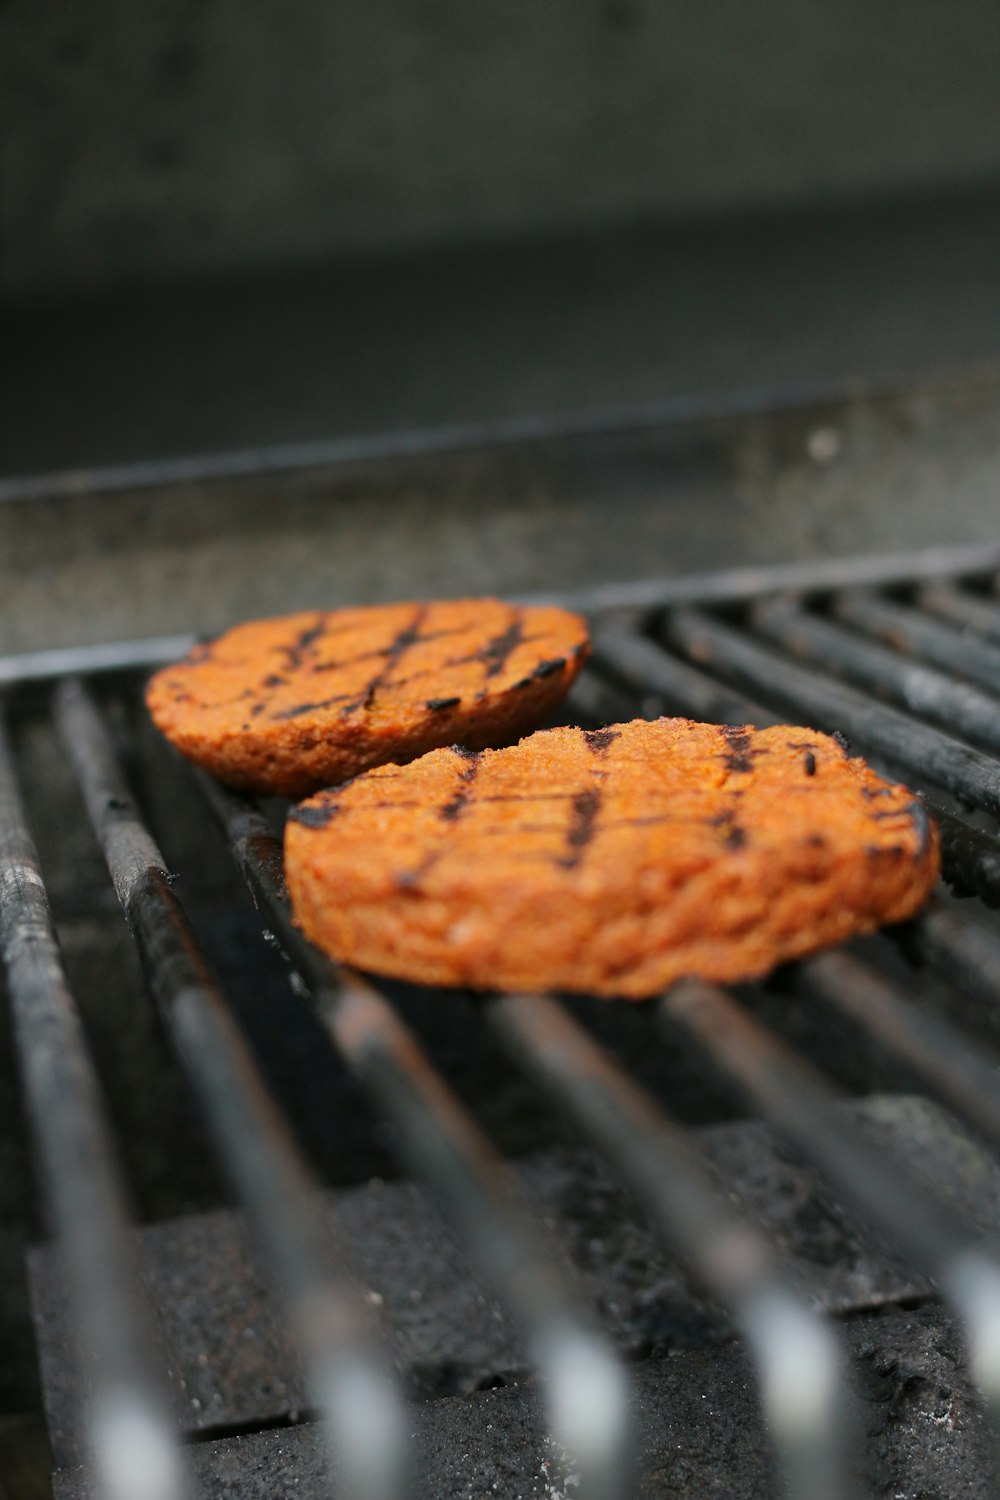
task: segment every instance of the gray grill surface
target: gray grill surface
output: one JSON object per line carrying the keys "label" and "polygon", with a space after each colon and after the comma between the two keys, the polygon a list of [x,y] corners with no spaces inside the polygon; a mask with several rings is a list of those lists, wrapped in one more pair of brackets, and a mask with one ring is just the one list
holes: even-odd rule
{"label": "gray grill surface", "polygon": [[601,588],[568,600],[590,616],[596,651],[565,709],[565,721],[589,725],[670,712],[732,724],[793,721],[843,735],[879,769],[918,788],[941,829],[945,883],[918,921],[734,990],[687,982],[647,1005],[431,993],[335,970],[290,927],[280,869],[280,806],[257,806],[190,772],[149,729],[138,692],[145,672],[190,644],[177,638],[2,659],[6,728],[0,741],[0,915],[14,1044],[46,1217],[56,1240],[29,1255],[35,1333],[60,1497],[290,1494],[477,1496],[774,1495],[823,1500],[860,1494],[995,1494],[989,1431],[1000,1414],[1000,1087],[1000,839],[1000,546]]}

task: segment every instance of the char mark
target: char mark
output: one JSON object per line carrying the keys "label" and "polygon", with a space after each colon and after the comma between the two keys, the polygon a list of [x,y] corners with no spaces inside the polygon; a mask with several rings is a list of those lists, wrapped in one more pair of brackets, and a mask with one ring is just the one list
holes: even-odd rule
{"label": "char mark", "polygon": [[[350,657],[317,662],[311,669],[316,672],[324,672],[347,669],[367,660],[385,659],[391,656],[395,647],[395,641],[388,646],[362,652]],[[440,629],[417,635],[408,643],[411,645],[428,643],[444,637],[467,634],[474,627],[467,625]],[[418,676],[431,675],[427,673],[419,673]],[[395,685],[401,685],[399,681]]]}
{"label": "char mark", "polygon": [[327,826],[341,810],[335,803],[324,803],[319,805],[301,805],[292,809],[288,815],[290,821],[297,823],[308,828],[318,829]]}
{"label": "char mark", "polygon": [[524,624],[522,615],[515,611],[511,615],[508,625],[505,630],[491,639],[472,658],[481,661],[485,664],[487,679],[500,675],[510,657],[523,640]]}
{"label": "char mark", "polygon": [[286,657],[286,665],[288,670],[295,670],[301,666],[304,655],[315,642],[326,632],[326,619],[322,614],[315,624],[302,630],[290,646],[282,647]]}
{"label": "char mark", "polygon": [[408,625],[400,629],[384,653],[384,664],[380,671],[370,680],[361,697],[361,702],[366,709],[370,709],[378,692],[389,683],[391,674],[409,649],[418,641],[421,626],[427,614],[427,605],[418,605]]}
{"label": "char mark", "polygon": [[727,849],[734,852],[743,848],[747,843],[747,835],[745,829],[737,825],[733,825],[729,830],[725,838],[725,845]]}
{"label": "char mark", "polygon": [[816,776],[817,764],[815,756],[811,750],[806,750],[804,756],[804,766],[806,775],[810,777]]}
{"label": "char mark", "polygon": [[396,877],[396,884],[399,889],[412,890],[419,888],[422,879],[441,858],[441,851],[435,851],[425,856],[423,860],[414,868],[399,872]]}
{"label": "char mark", "polygon": [[538,679],[545,678],[562,670],[566,665],[566,657],[558,657],[551,659],[543,660],[533,670],[531,676]]}
{"label": "char mark", "polygon": [[272,688],[284,685],[288,681],[285,677],[276,673],[271,673],[263,679],[263,686]]}
{"label": "char mark", "polygon": [[722,725],[720,731],[727,745],[727,749],[723,756],[723,762],[726,769],[733,773],[749,773],[752,769],[753,758],[763,752],[759,750],[751,749],[751,726],[738,726]]}
{"label": "char mark", "polygon": [[607,751],[613,741],[620,737],[620,730],[607,728],[582,731],[583,737],[589,749],[595,753],[603,753]]}
{"label": "char mark", "polygon": [[578,865],[587,847],[594,837],[602,798],[599,791],[592,789],[576,794],[572,799],[570,820],[566,835],[567,853],[557,861],[563,868],[570,869]]}
{"label": "char mark", "polygon": [[848,738],[840,730],[834,730],[831,736],[843,751],[845,757],[850,758],[855,754],[853,746]]}
{"label": "char mark", "polygon": [[275,722],[293,719],[307,713],[323,709],[345,701],[351,695],[345,694],[341,694],[322,700],[298,704],[288,709],[277,712],[272,717]]}
{"label": "char mark", "polygon": [[428,710],[436,711],[449,709],[458,706],[462,701],[460,696],[452,696],[454,697],[436,698],[427,700],[425,705]]}
{"label": "char mark", "polygon": [[458,772],[459,785],[453,797],[441,807],[439,814],[442,821],[449,822],[457,821],[473,798],[473,788],[479,769],[479,756],[474,752],[470,752],[456,746],[454,748],[467,762]]}

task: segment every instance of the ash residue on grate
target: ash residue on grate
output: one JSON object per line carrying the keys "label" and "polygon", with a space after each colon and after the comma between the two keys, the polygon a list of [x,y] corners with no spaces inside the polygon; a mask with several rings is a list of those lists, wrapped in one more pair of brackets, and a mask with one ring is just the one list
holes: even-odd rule
{"label": "ash residue on grate", "polygon": [[[858,1466],[860,1493],[923,1499],[962,1496],[967,1500],[993,1500],[994,1489],[988,1466],[990,1447],[982,1415],[963,1366],[961,1346],[951,1322],[935,1307],[914,1314],[892,1310],[849,1320],[843,1329],[858,1390],[869,1399]],[[774,1481],[757,1404],[754,1374],[744,1353],[734,1344],[709,1350],[694,1350],[634,1367],[631,1373],[637,1459],[636,1500],[703,1500],[708,1495],[729,1500],[772,1500]],[[411,1427],[415,1470],[423,1500],[467,1500],[471,1494],[561,1500],[576,1493],[572,1458],[545,1441],[536,1385],[526,1384],[463,1398],[431,1402],[414,1409]],[[246,1500],[294,1493],[301,1500],[318,1500],[330,1493],[318,1428],[308,1425],[194,1445],[191,1455],[196,1500]],[[65,1470],[54,1477],[54,1500],[98,1500],[84,1470]]]}

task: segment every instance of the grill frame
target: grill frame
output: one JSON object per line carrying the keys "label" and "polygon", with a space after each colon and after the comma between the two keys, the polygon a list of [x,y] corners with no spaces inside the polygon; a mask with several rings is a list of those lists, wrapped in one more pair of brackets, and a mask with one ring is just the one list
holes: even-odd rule
{"label": "grill frame", "polygon": [[[834,1500],[850,1491],[838,1464],[843,1406],[834,1354],[813,1318],[773,1270],[761,1247],[741,1240],[743,1259],[711,1261],[712,1240],[729,1227],[729,1215],[705,1211],[701,1231],[678,1232],[677,1217],[711,1190],[679,1144],[657,1181],[652,1161],[670,1128],[604,1058],[553,1001],[526,1012],[524,997],[488,1002],[484,1015],[521,1063],[561,1092],[595,1143],[611,1157],[682,1254],[729,1303],[758,1350],[773,1436],[793,1495]],[[580,1408],[569,1416],[560,1388],[576,1358],[589,1358],[613,1403],[616,1363],[574,1307],[498,1180],[498,1164],[474,1135],[375,989],[336,973],[301,942],[281,914],[280,856],[271,831],[246,802],[204,785],[258,903],[311,987],[329,1029],[387,1111],[398,1109],[409,1087],[417,1103],[399,1117],[409,1128],[436,1121],[433,1149],[413,1149],[411,1165],[429,1172],[473,1245],[477,1228],[467,1214],[476,1191],[502,1248],[492,1259],[489,1233],[478,1254],[535,1331],[536,1363],[554,1372],[550,1409],[556,1432],[583,1462],[583,1493],[612,1496],[627,1484],[625,1412],[601,1429],[589,1451]],[[741,609],[751,629],[765,631],[818,600],[826,607],[847,591],[946,588],[962,602],[961,584],[982,583],[1000,572],[1000,548],[964,548],[821,565],[733,572],[694,579],[610,587],[559,599],[588,613],[598,628],[594,675],[579,688],[577,711],[597,716],[623,692],[667,696],[680,708],[692,703],[699,716],[763,723],[771,711],[742,696],[748,686],[785,706],[817,702],[814,675],[739,638],[727,614]],[[1000,1407],[1000,1266],[974,1226],[959,1224],[894,1165],[873,1180],[867,1207],[883,1207],[882,1229],[898,1239],[904,1222],[928,1226],[914,1252],[951,1296],[970,1331],[973,1373],[992,1406]],[[799,1078],[782,1108],[767,1085],[792,1074],[765,1034],[722,993],[686,985],[656,1009],[718,1064],[733,1064],[722,1042],[728,1029],[742,1027],[756,1062],[742,1080],[806,1153],[820,1148],[824,1167],[856,1190],[865,1141],[845,1137],[817,1083]],[[69,676],[125,680],[186,650],[187,637],[0,659],[0,677],[16,713],[19,695],[57,688],[63,731],[85,786],[90,778],[91,815],[98,827],[128,806],[128,790],[113,778],[94,779],[94,756],[80,750],[82,724],[102,738],[99,713]],[[929,791],[935,806],[955,796],[990,815],[999,810],[1000,771],[988,755],[913,735],[900,713],[829,678],[821,709],[845,708],[858,748],[912,774],[915,766],[934,775]],[[919,1014],[890,986],[878,1038],[923,1072],[925,1084],[996,1137],[996,1098],[982,1069],[975,1069],[947,1023],[922,1033]],[[1000,939],[938,902],[910,933],[928,961],[952,974],[959,955],[962,983],[996,1005],[1000,1000]],[[976,885],[987,901],[997,901],[1000,864],[995,829],[978,827],[958,816],[952,806],[940,805],[951,872],[958,886]],[[793,1398],[804,1377],[788,1354],[800,1333],[822,1401],[803,1419]],[[820,961],[814,975],[803,965],[802,983],[836,1006],[838,981]],[[598,1119],[582,1086],[585,1060],[599,1100],[618,1099],[618,1140],[613,1140],[616,1111]],[[579,1060],[558,1085],[560,1049],[546,1033]],[[177,901],[162,879],[152,900],[163,910]],[[145,872],[163,867],[155,848],[146,851]],[[505,1260],[536,1277],[536,1286],[505,1269]],[[797,1102],[806,1112],[793,1120],[788,1110]],[[818,1472],[829,1475],[828,1488],[817,1488]],[[390,1085],[383,1070],[397,1058]]]}

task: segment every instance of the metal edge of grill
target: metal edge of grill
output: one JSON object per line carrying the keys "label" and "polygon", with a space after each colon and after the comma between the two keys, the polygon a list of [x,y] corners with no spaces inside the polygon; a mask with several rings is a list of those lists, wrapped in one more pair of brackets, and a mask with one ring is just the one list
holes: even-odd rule
{"label": "metal edge of grill", "polygon": [[[728,723],[774,723],[779,715],[848,736],[875,766],[918,787],[941,826],[945,878],[958,891],[1000,906],[1000,549],[967,548],[601,589],[562,601],[587,610],[595,632],[594,659],[574,692],[573,711],[589,723],[668,711]],[[0,660],[9,716],[24,690],[54,692],[55,719],[167,1031],[200,1100],[215,1151],[251,1224],[307,1366],[314,1413],[325,1418],[332,1464],[345,1493],[371,1500],[403,1494],[408,1484],[401,1399],[342,1254],[315,1212],[316,1183],[265,1089],[224,997],[212,978],[130,788],[92,683],[118,681],[126,694],[139,671],[173,658],[191,643],[176,637]],[[266,924],[282,945],[329,1037],[383,1115],[395,1122],[406,1167],[434,1193],[473,1261],[523,1327],[534,1368],[543,1376],[550,1432],[575,1464],[581,1499],[628,1494],[631,1444],[625,1377],[615,1351],[559,1271],[543,1232],[500,1160],[376,984],[335,969],[300,938],[287,917],[277,834],[260,808],[197,776]],[[60,966],[55,933],[7,745],[0,742],[0,924],[22,1080],[51,1220],[64,1247],[80,1337],[93,1363],[88,1423],[100,1494],[165,1499],[191,1492],[153,1367],[127,1247],[125,1196],[85,1038]],[[786,1492],[796,1500],[835,1500],[853,1493],[845,1362],[831,1324],[816,1315],[786,1278],[767,1240],[736,1216],[689,1140],[557,999],[498,995],[481,1012],[517,1066],[552,1096],[628,1187],[671,1249],[731,1315],[754,1357],[766,1423]],[[847,1206],[935,1285],[964,1327],[969,1368],[993,1423],[1000,1431],[1000,1254],[983,1229],[837,1113],[837,1090],[754,1017],[739,995],[694,982],[678,985],[649,1009],[649,1021],[704,1061],[829,1182]],[[790,980],[906,1064],[925,1088],[995,1150],[1000,1149],[999,1059],[911,1001],[901,985],[850,954],[836,951],[799,964]],[[939,896],[901,938],[903,947],[985,1006],[1000,1004],[1000,938],[995,929]]]}

